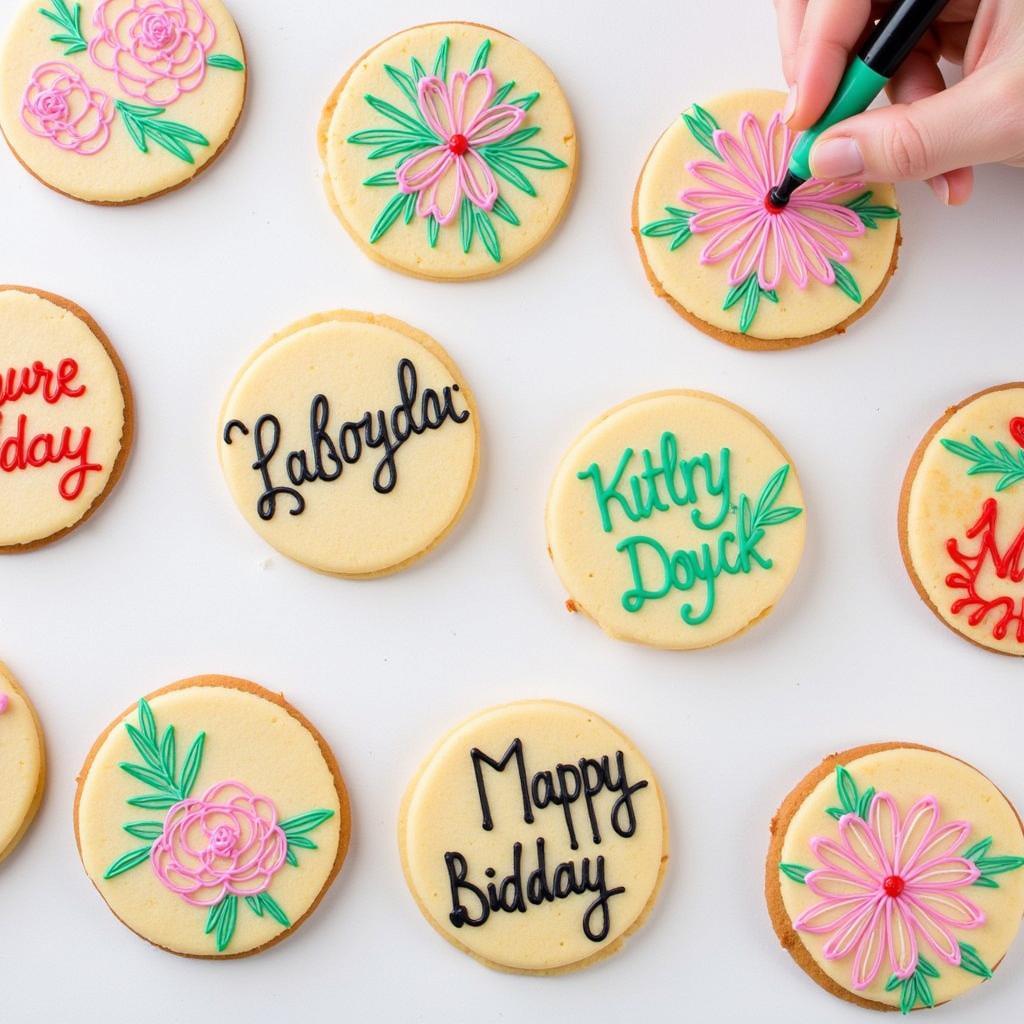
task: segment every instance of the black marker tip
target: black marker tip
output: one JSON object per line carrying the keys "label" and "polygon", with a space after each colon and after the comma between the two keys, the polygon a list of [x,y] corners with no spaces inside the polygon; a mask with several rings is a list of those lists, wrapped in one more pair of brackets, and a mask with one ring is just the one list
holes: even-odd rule
{"label": "black marker tip", "polygon": [[781,209],[785,207],[796,190],[805,183],[805,179],[795,174],[791,170],[787,170],[785,177],[781,183],[770,191],[767,198],[771,206]]}

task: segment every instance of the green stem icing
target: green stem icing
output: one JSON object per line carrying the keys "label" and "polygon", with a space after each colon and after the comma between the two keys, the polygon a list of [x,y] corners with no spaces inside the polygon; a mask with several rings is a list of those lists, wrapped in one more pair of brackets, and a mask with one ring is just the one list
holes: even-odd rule
{"label": "green stem icing", "polygon": [[968,444],[948,439],[941,439],[941,443],[949,452],[974,464],[967,471],[968,475],[994,474],[1002,476],[994,488],[998,493],[1024,480],[1024,449],[1018,449],[1014,454],[1002,441],[996,441],[991,447],[977,436],[972,435]]}
{"label": "green stem icing", "polygon": [[835,774],[837,791],[839,798],[839,806],[828,807],[827,812],[833,819],[837,820],[848,814],[854,814],[866,821],[868,812],[876,791],[874,787],[870,787],[862,793],[858,789],[857,785],[850,772],[843,765],[837,765]]}
{"label": "green stem icing", "polygon": [[934,1006],[934,998],[928,978],[937,979],[940,975],[937,969],[925,958],[919,955],[917,970],[908,978],[900,980],[895,974],[890,977],[885,987],[888,993],[900,989],[900,1000],[899,1007],[902,1014],[909,1014],[919,1002],[922,1006],[930,1008]]}
{"label": "green stem icing", "polygon": [[73,8],[69,8],[65,0],[51,0],[51,10],[44,8],[37,9],[40,14],[56,24],[63,31],[50,37],[50,41],[65,46],[64,56],[68,56],[88,50],[88,45],[81,31],[81,7],[79,3],[74,4]]}
{"label": "green stem icing", "polygon": [[688,113],[682,115],[684,122],[696,141],[717,158],[721,159],[713,138],[714,134],[720,127],[715,118],[706,110],[698,105],[694,104]]}
{"label": "green stem icing", "polygon": [[180,123],[162,119],[165,108],[143,106],[116,99],[115,106],[120,115],[125,128],[139,150],[144,153],[149,153],[149,143],[153,142],[184,162],[193,165],[195,161],[188,145],[209,147],[209,140],[197,130]]}
{"label": "green stem icing", "polygon": [[722,308],[726,312],[734,305],[742,301],[739,325],[740,332],[746,334],[752,324],[755,317],[762,297],[774,303],[778,303],[779,299],[775,289],[765,289],[760,286],[757,273],[753,272],[740,284],[732,288],[727,294]]}
{"label": "green stem icing", "polygon": [[989,856],[988,853],[993,843],[993,837],[987,837],[971,846],[960,855],[964,858],[974,863],[979,870],[980,874],[973,884],[980,887],[991,888],[1000,888],[992,876],[1018,870],[1024,867],[1024,857],[1006,856]]}
{"label": "green stem icing", "polygon": [[806,884],[806,876],[810,873],[812,869],[801,865],[786,863],[779,863],[779,870],[789,879],[800,884]]}
{"label": "green stem icing", "polygon": [[208,56],[206,65],[216,68],[237,72],[241,72],[245,70],[245,64],[238,59],[227,54],[213,54]]}
{"label": "green stem icing", "polygon": [[900,212],[891,206],[870,204],[874,193],[870,190],[862,193],[845,204],[850,209],[856,213],[864,225],[870,229],[878,229],[877,220],[896,219],[900,218]]}

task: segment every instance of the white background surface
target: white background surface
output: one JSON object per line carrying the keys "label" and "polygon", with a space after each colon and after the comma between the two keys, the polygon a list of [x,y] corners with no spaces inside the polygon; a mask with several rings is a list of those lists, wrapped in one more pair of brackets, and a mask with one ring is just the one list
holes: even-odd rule
{"label": "white background surface", "polygon": [[[846,336],[787,354],[736,352],[699,334],[650,293],[628,229],[630,196],[648,148],[685,105],[737,87],[781,85],[771,4],[754,0],[639,3],[470,0],[454,7],[417,0],[370,2],[232,0],[253,73],[247,114],[232,147],[194,186],[138,208],[96,209],[51,194],[0,152],[0,278],[62,293],[89,309],[119,348],[136,388],[139,440],[124,479],[100,515],[61,544],[0,562],[0,654],[33,697],[46,727],[52,775],[41,816],[0,872],[0,1015],[6,1021],[508,1021],[605,1020],[640,1013],[648,1020],[848,1022],[867,1016],[820,991],[778,946],[763,906],[762,873],[770,817],[789,788],[827,752],[865,742],[902,738],[933,745],[976,763],[1024,807],[1021,663],[976,650],[940,625],[918,599],[900,563],[894,516],[904,468],[920,437],[947,405],[982,387],[1023,376],[1019,323],[1023,172],[982,170],[976,199],[964,210],[941,209],[923,185],[901,188],[905,237],[900,270],[878,307]],[[82,873],[71,832],[75,774],[99,730],[143,692],[203,671],[240,675],[281,691],[312,717],[336,751],[354,799],[354,843],[344,871],[319,910],[294,937],[260,957],[229,963],[183,961],[140,942],[114,919]],[[500,976],[461,955],[431,931],[405,890],[395,840],[395,815],[404,787],[439,734],[480,707],[530,696],[550,696],[590,705],[632,735],[658,772],[671,810],[673,858],[659,906],[622,953],[591,971],[552,979]],[[366,584],[324,578],[275,556],[245,524],[223,486],[215,456],[217,406],[238,365],[270,333],[314,311],[340,307],[386,312],[427,330],[447,347],[476,391],[485,427],[482,476],[472,509],[442,549],[404,575]],[[454,17],[491,23],[522,39],[554,67],[576,112],[583,161],[576,204],[550,245],[528,264],[489,282],[448,286],[404,278],[368,262],[334,219],[321,193],[314,135],[321,104],[349,64],[378,39],[414,23]],[[809,511],[809,546],[795,585],[767,622],[727,646],[697,654],[659,653],[616,643],[562,608],[564,594],[545,554],[542,507],[558,457],[590,418],[635,393],[678,386],[712,390],[751,409],[783,440],[800,472]],[[993,981],[940,1012],[943,1020],[983,1022],[1014,1018],[1024,1002],[1024,942],[1018,942]],[[19,3],[0,0],[5,23]]]}

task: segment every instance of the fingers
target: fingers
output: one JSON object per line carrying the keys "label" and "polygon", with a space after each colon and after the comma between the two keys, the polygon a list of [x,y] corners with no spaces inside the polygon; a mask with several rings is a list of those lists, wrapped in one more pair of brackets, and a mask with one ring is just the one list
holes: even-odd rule
{"label": "fingers", "polygon": [[[925,96],[914,102],[869,111],[836,125],[820,138],[811,152],[811,167],[815,176],[830,179],[856,176],[885,181],[934,178],[973,165],[1010,159],[1024,151],[1024,120],[1017,111],[1022,86],[1019,73],[995,70],[981,71],[946,90]],[[962,173],[946,179],[952,202],[965,184]],[[908,87],[921,89],[924,79],[911,77]]]}
{"label": "fingers", "polygon": [[809,127],[819,118],[832,98],[849,62],[850,54],[863,32],[871,13],[871,0],[807,0],[796,56],[795,93],[791,91],[787,120],[791,128],[801,130]]}
{"label": "fingers", "polygon": [[797,52],[800,35],[808,0],[775,0],[778,30],[784,77],[791,88],[795,80],[797,64]]}

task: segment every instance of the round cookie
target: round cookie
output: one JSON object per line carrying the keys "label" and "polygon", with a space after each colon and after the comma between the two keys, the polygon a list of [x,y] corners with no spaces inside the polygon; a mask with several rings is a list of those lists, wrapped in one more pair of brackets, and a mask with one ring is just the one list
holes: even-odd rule
{"label": "round cookie", "polygon": [[0,863],[12,852],[27,830],[35,816],[41,803],[45,786],[45,751],[40,723],[28,698],[4,665],[0,662],[0,795]]}
{"label": "round cookie", "polygon": [[928,433],[916,451],[905,478],[899,511],[899,534],[904,561],[919,594],[945,624],[975,644],[1003,654],[1024,656],[1024,383],[1012,383],[981,391],[946,412]]}
{"label": "round cookie", "polygon": [[469,501],[477,475],[479,430],[475,399],[449,356],[432,338],[397,320],[372,314],[338,311],[307,318],[273,337],[252,356],[232,385],[221,413],[219,456],[231,493],[251,526],[282,554],[320,571],[356,579],[397,572],[428,552],[454,527]]}
{"label": "round cookie", "polygon": [[837,997],[869,1009],[909,1011],[953,1000],[992,976],[1019,930],[1024,906],[1024,833],[1017,812],[1002,793],[974,767],[944,753],[914,744],[886,743],[855,748],[828,757],[787,796],[772,823],[772,837],[766,865],[766,896],[771,919],[781,943],[811,978]]}
{"label": "round cookie", "polygon": [[242,112],[248,81],[242,42],[231,15],[219,0],[28,0],[9,28],[0,59],[0,128],[16,157],[34,177],[65,196],[105,206],[140,202],[181,187],[212,163],[228,143]]}
{"label": "round cookie", "polygon": [[731,93],[689,109],[660,137],[643,168],[633,200],[633,229],[650,284],[682,316],[713,338],[741,348],[764,350],[796,347],[840,333],[873,306],[896,268],[899,234],[895,194],[891,185],[811,180],[799,189],[782,211],[765,202],[769,191],[782,180],[796,136],[780,121],[785,95],[768,89]]}
{"label": "round cookie", "polygon": [[139,701],[105,730],[91,750],[80,775],[75,803],[75,833],[84,869],[114,914],[137,935],[170,952],[196,958],[230,958],[251,955],[279,942],[307,919],[337,876],[346,854],[351,831],[347,793],[333,754],[314,726],[282,697],[252,683],[223,676],[201,676],[166,687]]}
{"label": "round cookie", "polygon": [[668,860],[668,823],[663,798],[651,768],[632,742],[608,722],[581,707],[549,700],[533,700],[487,709],[458,726],[437,745],[409,786],[400,813],[399,842],[406,882],[427,921],[453,945],[491,968],[517,973],[552,974],[586,967],[616,951],[643,922],[656,899]]}
{"label": "round cookie", "polygon": [[577,163],[575,127],[569,105],[554,75],[537,56],[513,38],[493,28],[461,21],[418,26],[389,37],[362,56],[343,78],[326,105],[318,130],[318,143],[325,170],[324,184],[331,206],[356,243],[376,262],[414,276],[440,280],[465,280],[492,276],[522,261],[543,244],[564,216],[574,187]]}
{"label": "round cookie", "polygon": [[28,551],[56,540],[88,519],[105,500],[121,476],[133,439],[133,406],[131,390],[123,365],[105,334],[86,312],[66,299],[44,292],[12,286],[0,286],[0,554]]}
{"label": "round cookie", "polygon": [[770,612],[795,575],[806,537],[802,490],[787,453],[762,424],[744,410],[710,394],[680,390],[648,394],[615,407],[588,426],[561,461],[548,497],[546,517],[549,554],[570,596],[569,611],[584,611],[613,638],[674,650],[705,648],[737,635]]}

